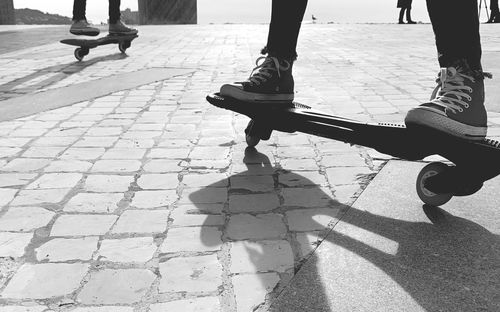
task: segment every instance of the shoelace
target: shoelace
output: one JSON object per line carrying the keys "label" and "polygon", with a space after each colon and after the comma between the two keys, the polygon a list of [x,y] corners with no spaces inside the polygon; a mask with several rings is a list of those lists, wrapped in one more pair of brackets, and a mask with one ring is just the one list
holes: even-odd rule
{"label": "shoelace", "polygon": [[[452,68],[442,68],[439,76],[436,81],[438,84],[432,93],[431,102],[441,107],[450,109],[453,113],[462,112],[470,106],[469,104],[462,99],[466,99],[469,103],[473,99],[469,94],[473,92],[472,88],[464,84],[466,78],[467,79],[474,83],[476,78],[457,72],[456,68],[450,67]],[[491,78],[491,74],[487,73],[483,73],[484,77]]]}
{"label": "shoelace", "polygon": [[[256,67],[252,71],[249,78],[246,82],[248,82],[253,85],[254,84],[259,85],[265,82],[272,77],[272,72],[277,72],[279,78],[280,76],[281,78],[280,71],[287,71],[290,67],[290,63],[283,59],[285,66],[280,65],[279,60],[275,57],[265,56],[261,56],[256,61]],[[263,60],[263,63],[258,63]]]}

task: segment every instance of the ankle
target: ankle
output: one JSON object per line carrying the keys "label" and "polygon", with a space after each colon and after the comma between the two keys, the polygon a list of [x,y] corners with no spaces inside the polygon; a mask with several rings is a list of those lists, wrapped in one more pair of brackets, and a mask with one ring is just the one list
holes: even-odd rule
{"label": "ankle", "polygon": [[451,59],[441,64],[441,68],[453,68],[457,70],[461,74],[469,76],[475,79],[483,79],[486,77],[491,79],[492,75],[483,71],[480,62],[476,62],[477,66],[471,66],[471,64],[465,57],[460,59]]}
{"label": "ankle", "polygon": [[72,21],[72,25],[87,25],[89,24],[87,20],[85,19],[77,19],[79,20],[74,20]]}
{"label": "ankle", "polygon": [[260,50],[261,55],[266,56],[279,58],[277,59],[281,60],[285,60],[289,62],[294,62],[297,58],[298,56],[296,52],[289,53],[285,53],[269,49],[267,48],[269,47],[265,46]]}

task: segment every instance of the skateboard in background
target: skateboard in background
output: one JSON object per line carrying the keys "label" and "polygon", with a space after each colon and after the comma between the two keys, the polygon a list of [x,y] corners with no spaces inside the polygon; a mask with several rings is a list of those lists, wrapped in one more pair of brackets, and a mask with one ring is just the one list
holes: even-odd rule
{"label": "skateboard in background", "polygon": [[109,35],[95,39],[78,39],[80,38],[65,39],[60,41],[61,43],[78,47],[74,51],[74,56],[78,61],[82,61],[85,56],[88,55],[90,50],[99,46],[111,44],[118,44],[119,52],[125,53],[127,49],[131,46],[131,42],[139,36],[136,34],[127,35],[109,34]]}

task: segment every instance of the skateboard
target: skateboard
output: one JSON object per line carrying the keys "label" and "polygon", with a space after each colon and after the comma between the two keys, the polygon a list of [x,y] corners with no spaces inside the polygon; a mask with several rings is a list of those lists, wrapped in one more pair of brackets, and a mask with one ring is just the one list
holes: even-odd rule
{"label": "skateboard", "polygon": [[248,116],[250,120],[245,130],[247,146],[254,147],[262,140],[268,140],[273,130],[290,133],[300,132],[341,141],[353,145],[359,145],[372,148],[382,153],[406,160],[416,161],[432,155],[439,155],[452,162],[431,162],[420,171],[416,180],[416,187],[419,198],[427,205],[438,206],[445,204],[454,196],[465,196],[473,194],[481,189],[484,182],[495,177],[500,174],[500,142],[487,138],[481,141],[469,141],[427,128],[414,126],[409,128],[402,124],[362,122],[337,116],[333,116],[314,109],[306,105],[295,102],[287,103],[248,103],[214,93],[207,96],[207,101],[214,106],[225,109]]}
{"label": "skateboard", "polygon": [[125,53],[127,49],[131,46],[131,42],[139,36],[137,34],[129,35],[117,35],[109,34],[109,35],[95,39],[77,39],[79,38],[65,39],[60,41],[61,43],[79,47],[75,49],[74,54],[75,58],[79,61],[82,61],[85,55],[89,54],[89,50],[97,47],[102,45],[113,44],[118,44],[120,52]]}

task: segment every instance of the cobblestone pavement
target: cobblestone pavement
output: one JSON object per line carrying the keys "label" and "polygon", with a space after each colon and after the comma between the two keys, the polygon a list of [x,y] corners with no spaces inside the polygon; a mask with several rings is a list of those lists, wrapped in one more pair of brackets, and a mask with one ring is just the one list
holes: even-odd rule
{"label": "cobblestone pavement", "polygon": [[[265,41],[267,25],[208,25],[186,26],[140,27],[140,36],[124,56],[118,53],[115,45],[93,49],[83,62],[74,62],[72,48],[56,43],[0,54],[0,98],[4,100],[47,90],[154,67],[193,68],[193,73],[92,99],[91,89],[87,101],[0,124],[0,312],[69,311],[79,312],[242,311],[263,310],[290,281],[296,271],[346,209],[389,158],[372,150],[307,135],[275,133],[270,141],[260,143],[257,150],[246,149],[243,133],[247,118],[208,105],[203,98],[223,83],[245,79]],[[398,25],[304,25],[299,44],[299,58],[295,68],[297,99],[324,111],[363,120],[401,121],[406,111],[429,97],[438,67],[430,24],[399,27]],[[500,51],[500,41],[493,28],[483,27],[484,51]],[[500,137],[500,109],[490,111],[490,135]]]}

